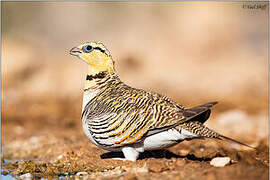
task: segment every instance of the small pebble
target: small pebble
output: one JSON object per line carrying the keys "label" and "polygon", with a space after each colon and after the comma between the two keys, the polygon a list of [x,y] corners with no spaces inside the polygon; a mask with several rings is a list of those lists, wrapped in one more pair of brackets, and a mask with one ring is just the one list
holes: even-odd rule
{"label": "small pebble", "polygon": [[179,151],[179,155],[182,156],[187,156],[188,155],[190,151],[185,149],[183,149]]}
{"label": "small pebble", "polygon": [[32,180],[33,179],[33,175],[31,173],[28,173],[24,174],[18,177],[21,179],[26,180]]}
{"label": "small pebble", "polygon": [[30,138],[30,142],[33,143],[38,143],[40,139],[38,137],[34,136]]}
{"label": "small pebble", "polygon": [[147,167],[145,166],[146,167],[138,168],[131,168],[130,172],[133,173],[148,173],[149,171]]}
{"label": "small pebble", "polygon": [[215,157],[217,158],[213,158],[210,163],[212,166],[217,167],[223,167],[229,163],[230,163],[230,157]]}
{"label": "small pebble", "polygon": [[180,159],[176,161],[176,165],[179,166],[184,166],[186,164],[186,160],[184,159]]}
{"label": "small pebble", "polygon": [[63,157],[63,155],[60,155],[56,158],[58,159],[62,159]]}
{"label": "small pebble", "polygon": [[125,175],[124,179],[127,180],[137,180],[138,179],[136,175],[134,174],[130,174],[130,173],[126,175]]}
{"label": "small pebble", "polygon": [[75,174],[77,175],[75,176],[85,176],[89,174],[86,172],[79,172]]}

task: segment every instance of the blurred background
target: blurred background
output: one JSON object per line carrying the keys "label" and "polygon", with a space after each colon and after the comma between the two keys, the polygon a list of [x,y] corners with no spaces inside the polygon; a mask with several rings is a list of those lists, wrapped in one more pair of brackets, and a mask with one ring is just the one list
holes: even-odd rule
{"label": "blurred background", "polygon": [[80,117],[83,89],[87,69],[87,65],[75,57],[69,55],[69,50],[73,47],[88,41],[102,41],[110,51],[116,63],[116,69],[121,79],[131,86],[161,93],[188,107],[219,100],[219,104],[214,107],[211,119],[207,122],[210,127],[226,135],[253,143],[268,136],[268,42],[268,5],[263,9],[250,9],[243,5],[253,2],[168,2],[153,3],[133,2],[109,3],[82,2],[2,2],[2,100],[3,140],[6,145],[14,139],[31,137],[54,132],[55,136],[68,128],[82,133]]}

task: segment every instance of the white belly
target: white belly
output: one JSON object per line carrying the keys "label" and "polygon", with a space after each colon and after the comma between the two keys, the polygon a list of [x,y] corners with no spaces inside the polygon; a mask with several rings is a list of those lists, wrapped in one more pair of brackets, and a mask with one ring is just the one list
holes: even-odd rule
{"label": "white belly", "polygon": [[[85,91],[83,95],[82,111],[83,112],[85,107],[89,101],[97,95],[98,91]],[[85,123],[83,118],[82,120],[82,124],[83,130],[86,135],[91,142],[97,145],[98,145],[93,138],[90,133],[88,129],[88,126],[86,122]]]}
{"label": "white belly", "polygon": [[166,148],[174,145],[186,139],[188,139],[198,137],[196,134],[191,133],[188,131],[184,129],[181,129],[181,131],[179,131],[175,129],[169,129],[169,130],[159,133],[153,135],[148,137],[144,140],[143,147],[144,150],[154,150]]}

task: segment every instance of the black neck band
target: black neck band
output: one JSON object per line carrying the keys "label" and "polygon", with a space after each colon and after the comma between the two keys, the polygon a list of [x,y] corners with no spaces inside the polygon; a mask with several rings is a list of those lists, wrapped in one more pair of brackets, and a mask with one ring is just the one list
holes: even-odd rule
{"label": "black neck band", "polygon": [[102,71],[104,72],[97,73],[99,74],[92,75],[88,75],[86,76],[86,80],[100,79],[104,78],[106,76],[106,72]]}

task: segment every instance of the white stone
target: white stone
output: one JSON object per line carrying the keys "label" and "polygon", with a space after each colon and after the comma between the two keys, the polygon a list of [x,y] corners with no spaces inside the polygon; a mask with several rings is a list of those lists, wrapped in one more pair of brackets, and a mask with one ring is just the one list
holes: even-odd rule
{"label": "white stone", "polygon": [[33,143],[38,143],[40,139],[38,137],[34,136],[30,138],[30,142]]}
{"label": "white stone", "polygon": [[149,169],[145,166],[141,168],[131,168],[130,171],[132,173],[148,173],[149,171]]}
{"label": "white stone", "polygon": [[31,173],[28,173],[24,174],[18,177],[21,179],[24,180],[32,180],[33,179],[33,175]]}
{"label": "white stone", "polygon": [[223,167],[229,163],[230,163],[230,157],[215,157],[217,158],[213,158],[210,163],[212,166],[217,167]]}
{"label": "white stone", "polygon": [[63,157],[63,155],[60,155],[56,158],[58,159],[62,159]]}
{"label": "white stone", "polygon": [[86,172],[78,172],[77,171],[76,176],[87,176],[89,174]]}

